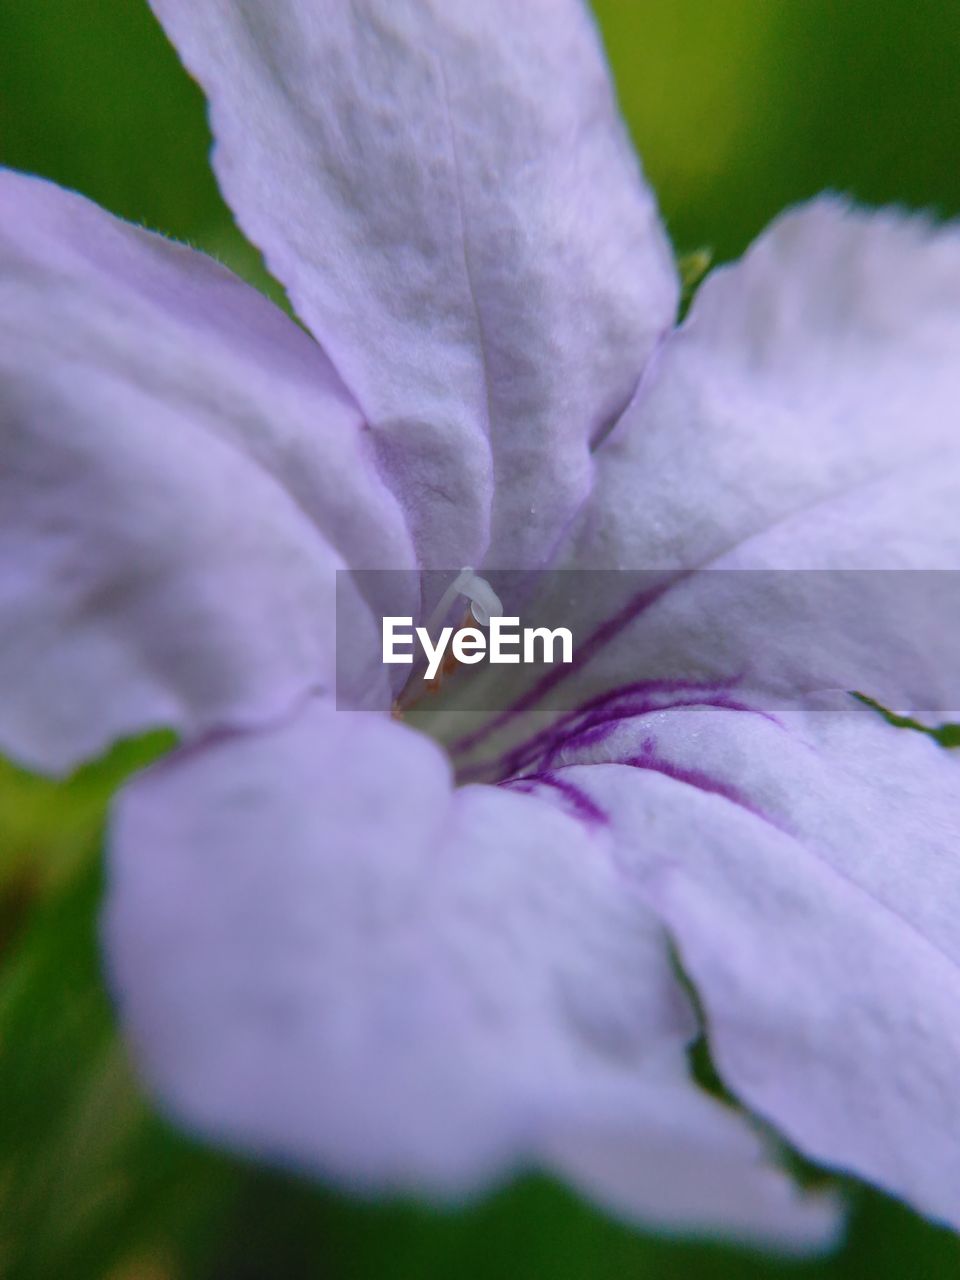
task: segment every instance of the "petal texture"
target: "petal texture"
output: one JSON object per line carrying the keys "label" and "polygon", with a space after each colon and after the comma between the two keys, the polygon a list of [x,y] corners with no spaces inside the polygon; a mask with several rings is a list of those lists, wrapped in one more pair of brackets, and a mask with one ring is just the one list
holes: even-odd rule
{"label": "petal texture", "polygon": [[778,705],[806,705],[821,691],[856,689],[903,713],[948,719],[960,712],[955,636],[960,628],[960,287],[960,230],[890,211],[867,213],[826,197],[779,218],[737,265],[717,271],[702,285],[684,325],[664,343],[631,407],[597,454],[598,480],[587,511],[557,563],[563,569],[649,571],[577,575],[575,594],[562,572],[547,584],[546,609],[578,630],[578,659],[564,675],[525,700],[571,706],[593,694],[646,679],[733,681]]}
{"label": "petal texture", "polygon": [[360,402],[414,524],[423,563],[441,568],[486,562],[522,568],[543,561],[590,488],[589,442],[623,411],[656,339],[674,318],[677,288],[670,252],[618,116],[593,25],[578,0],[530,0],[526,3],[405,0],[283,0],[266,6],[251,0],[154,0],[153,7],[211,102],[216,172],[237,216]]}
{"label": "petal texture", "polygon": [[[276,716],[311,687],[332,687],[334,570],[342,563],[410,566],[413,554],[402,513],[378,474],[358,411],[316,345],[268,302],[207,258],[115,220],[88,202],[43,181],[0,171],[0,677],[0,737],[6,750],[35,767],[61,769],[103,749],[114,737],[156,725],[172,726],[188,736],[219,725]],[[357,671],[353,677],[386,700],[381,672]],[[371,626],[367,609],[355,598],[356,627]]]}
{"label": "petal texture", "polygon": [[244,735],[176,756],[137,780],[121,797],[113,828],[106,938],[114,987],[147,1076],[180,1120],[256,1154],[321,1172],[362,1189],[411,1190],[454,1198],[530,1162],[560,1170],[601,1200],[634,1217],[677,1228],[711,1228],[799,1247],[825,1243],[835,1228],[834,1205],[802,1198],[766,1163],[761,1142],[737,1114],[711,1100],[688,1081],[684,1048],[697,1030],[693,1011],[672,970],[662,931],[608,858],[606,827],[587,809],[555,807],[505,789],[471,788],[453,794],[445,759],[430,740],[384,718],[312,706],[275,732]]}
{"label": "petal texture", "polygon": [[[777,218],[739,263],[711,274],[700,289],[684,326],[670,339],[634,408],[604,447],[588,548],[605,567],[692,568],[709,561],[790,568],[954,568],[960,561],[960,524],[951,516],[950,495],[960,483],[960,434],[954,407],[960,382],[960,230],[891,211],[865,212],[828,196]],[[633,519],[628,495],[643,476],[639,518]]]}
{"label": "petal texture", "polygon": [[[960,1227],[960,1128],[955,1096],[960,1067],[960,761],[921,734],[895,729],[848,699],[849,709],[786,717],[782,722],[741,710],[691,707],[626,718],[603,737],[573,739],[545,764],[530,764],[531,777],[556,776],[608,816],[624,870],[671,930],[704,1006],[712,1052],[722,1076],[745,1103],[764,1116],[811,1158],[878,1183],[932,1218]],[[556,789],[535,784],[544,798]]]}

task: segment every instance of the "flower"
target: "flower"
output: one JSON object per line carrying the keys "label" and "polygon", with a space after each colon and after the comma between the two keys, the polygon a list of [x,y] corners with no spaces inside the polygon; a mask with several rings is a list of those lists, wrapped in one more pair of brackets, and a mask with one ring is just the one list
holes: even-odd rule
{"label": "flower", "polygon": [[[210,98],[219,183],[310,333],[204,256],[117,221],[76,195],[11,171],[0,174],[0,401],[3,416],[0,743],[22,762],[56,773],[149,725],[174,727],[182,745],[118,796],[112,825],[105,937],[109,976],[145,1079],[176,1118],[216,1140],[359,1187],[462,1196],[527,1163],[554,1170],[612,1209],[649,1223],[812,1248],[835,1236],[838,1202],[800,1192],[777,1163],[773,1132],[814,1160],[872,1181],[934,1218],[960,1228],[960,1122],[953,1094],[960,1071],[960,804],[956,760],[926,735],[899,729],[845,693],[861,668],[876,674],[868,693],[899,709],[944,706],[947,638],[886,618],[825,658],[797,638],[794,594],[767,613],[735,606],[721,635],[704,603],[726,578],[692,569],[857,570],[824,580],[851,613],[876,599],[876,569],[956,569],[960,552],[957,404],[960,380],[960,234],[896,212],[868,214],[827,198],[783,216],[735,266],[711,274],[677,328],[677,278],[666,239],[619,122],[591,23],[576,1],[212,0],[153,0],[158,16]],[[574,709],[533,721],[549,690],[535,685],[449,750],[389,714],[393,691],[361,642],[383,613],[429,617],[417,573],[463,567],[654,569],[667,575],[652,593],[582,604],[590,639],[565,675]],[[773,715],[732,687],[734,655],[752,654],[752,693],[773,691],[785,668],[804,687],[841,691]],[[338,664],[333,624],[336,568],[405,570],[339,598],[340,628],[359,638]],[[714,1099],[693,1080],[688,1049],[702,1032],[739,1109]],[[335,709],[337,679],[372,713]],[[479,759],[488,782],[458,786]]]}

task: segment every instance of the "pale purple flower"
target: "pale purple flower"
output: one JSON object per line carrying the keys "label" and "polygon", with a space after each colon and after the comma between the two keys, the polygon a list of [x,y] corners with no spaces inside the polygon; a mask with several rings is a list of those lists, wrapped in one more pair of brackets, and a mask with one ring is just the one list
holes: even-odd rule
{"label": "pale purple flower", "polygon": [[[374,713],[333,707],[335,568],[956,568],[960,562],[960,234],[911,217],[820,200],[780,218],[739,264],[709,276],[677,329],[677,276],[665,236],[624,134],[590,22],[575,0],[153,0],[158,15],[210,100],[221,188],[312,336],[207,257],[117,221],[81,198],[33,177],[0,173],[0,514],[0,742],[22,762],[56,773],[151,725],[175,727],[184,745],[122,791],[112,829],[106,937],[110,976],[144,1076],[175,1117],[215,1140],[361,1188],[460,1197],[526,1164],[557,1172],[612,1209],[650,1224],[816,1247],[836,1232],[837,1203],[801,1193],[778,1167],[767,1133],[776,1132],[811,1159],[872,1181],[934,1218],[960,1228],[960,792],[956,757],[837,692],[837,714],[788,709],[774,716],[730,691],[732,651],[753,653],[758,687],[791,677],[844,691],[869,662],[888,706],[936,706],[950,652],[881,627],[825,673],[790,628],[743,609],[718,636],[697,574],[625,610],[571,674],[581,705],[545,726],[534,693],[450,751],[392,716],[385,674],[358,656],[345,680]],[[744,1111],[716,1102],[693,1081],[687,1055],[701,1015],[674,962],[674,948],[697,995],[714,1061]],[[426,616],[410,576],[396,575],[394,610]],[[376,628],[375,605],[356,597],[349,623],[359,638]],[[458,786],[461,781],[484,759],[490,783]]]}

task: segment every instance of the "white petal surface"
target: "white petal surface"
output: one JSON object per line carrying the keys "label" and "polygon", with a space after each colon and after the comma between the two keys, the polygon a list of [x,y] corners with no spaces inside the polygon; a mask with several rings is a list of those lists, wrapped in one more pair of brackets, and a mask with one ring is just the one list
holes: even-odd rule
{"label": "white petal surface", "polygon": [[848,699],[848,709],[772,719],[742,711],[692,708],[632,717],[603,736],[554,751],[548,768],[607,813],[622,869],[669,927],[704,1006],[710,1043],[721,1075],[744,1103],[768,1119],[809,1157],[876,1182],[931,1217],[960,1228],[960,1121],[956,1101],[960,1054],[960,760],[921,734],[897,729]]}
{"label": "white petal surface", "polygon": [[960,483],[960,426],[955,408],[960,387],[960,229],[937,227],[921,216],[858,210],[837,199],[823,198],[778,218],[738,263],[711,274],[700,289],[685,323],[664,347],[643,394],[603,448],[588,552],[604,567],[691,568],[744,549],[732,563],[790,568],[953,568],[960,562],[960,523],[949,518],[946,489]]}
{"label": "white petal surface", "polygon": [[[754,688],[783,700],[808,690],[860,689],[904,712],[960,714],[955,635],[960,631],[960,577],[954,572],[911,577],[914,570],[958,570],[960,559],[960,230],[894,212],[866,213],[827,197],[779,218],[739,263],[707,278],[683,327],[664,344],[634,404],[598,453],[598,483],[585,520],[562,563],[565,567],[707,572],[683,579],[655,603],[637,598],[636,616],[599,646],[584,676],[584,693],[647,677],[727,678],[745,674]],[[579,621],[585,633],[615,615],[635,588],[626,574],[620,597],[611,578]]]}
{"label": "white petal surface", "polygon": [[[413,552],[399,507],[378,476],[358,412],[316,345],[267,301],[207,258],[115,220],[81,198],[35,178],[0,171],[0,648],[0,738],[6,750],[35,767],[61,769],[103,749],[114,737],[162,724],[190,735],[220,724],[249,722],[282,713],[307,689],[332,686],[334,570],[340,564],[410,566]],[[385,701],[382,673],[362,670],[353,677]],[[354,600],[357,628],[370,625],[368,613]]]}
{"label": "white petal surface", "polygon": [[618,1211],[664,1226],[723,1231],[799,1247],[823,1244],[836,1228],[832,1204],[802,1198],[765,1162],[762,1145],[742,1119],[689,1084],[684,1049],[696,1029],[692,1009],[671,968],[663,934],[608,858],[606,831],[587,810],[568,812],[504,789],[474,788],[452,793],[446,761],[430,740],[384,718],[314,706],[272,733],[240,735],[172,758],[135,781],[121,797],[113,826],[106,937],[114,988],[144,1071],[175,1115],[211,1137],[372,1190],[413,1190],[454,1198],[531,1162],[556,1168]]}
{"label": "white petal surface", "polygon": [[618,115],[592,23],[579,0],[483,0],[355,0],[278,0],[268,5],[252,0],[153,0],[153,8],[210,99],[217,175],[238,218],[355,394],[377,436],[385,465],[412,516],[423,563],[446,568],[486,561],[516,567],[538,564],[549,553],[590,486],[589,442],[623,411],[656,339],[674,319],[677,288],[669,250]]}

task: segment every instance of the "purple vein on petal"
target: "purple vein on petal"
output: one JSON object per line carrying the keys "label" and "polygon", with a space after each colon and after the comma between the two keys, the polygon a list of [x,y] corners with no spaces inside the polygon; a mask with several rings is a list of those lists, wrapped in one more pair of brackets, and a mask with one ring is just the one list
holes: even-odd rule
{"label": "purple vein on petal", "polygon": [[[530,766],[549,767],[563,750],[583,748],[602,742],[622,724],[640,717],[683,708],[711,708],[758,715],[779,725],[774,715],[729,696],[725,691],[738,683],[734,678],[721,682],[703,682],[672,680],[649,680],[621,686],[586,702],[549,726],[495,757],[458,770],[461,781],[476,781],[492,778],[503,780]],[[665,701],[657,699],[656,694],[681,694]]]}
{"label": "purple vein on petal", "polygon": [[529,689],[505,709],[482,726],[452,743],[449,750],[454,754],[460,754],[470,750],[520,714],[536,705],[558,685],[580,671],[626,627],[656,602],[673,586],[694,571],[682,570],[672,574],[657,586],[635,593],[623,607],[597,627],[594,632],[574,651],[572,663],[554,666]]}
{"label": "purple vein on petal", "polygon": [[574,814],[589,825],[609,825],[609,816],[584,789],[559,775],[562,770],[614,765],[657,773],[706,793],[720,797],[780,830],[786,830],[781,823],[757,806],[738,788],[703,770],[679,765],[657,754],[655,739],[651,737],[644,740],[640,753],[622,758],[582,764],[571,762],[506,779],[496,784],[529,794],[543,786],[552,788],[567,800]]}
{"label": "purple vein on petal", "polygon": [[623,723],[648,715],[688,707],[712,707],[737,711],[754,711],[750,706],[721,696],[691,696],[663,701],[635,698],[600,708],[589,714],[578,712],[571,718],[550,727],[500,756],[495,765],[500,776],[507,776],[538,759],[549,762],[566,749],[594,745],[604,740]]}
{"label": "purple vein on petal", "polygon": [[607,825],[609,821],[608,816],[586,792],[567,780],[560,778],[552,771],[541,771],[516,778],[507,779],[499,784],[524,793],[531,793],[542,786],[552,788],[566,800],[575,816],[589,826]]}
{"label": "purple vein on petal", "polygon": [[640,754],[627,758],[620,762],[629,767],[656,772],[707,793],[720,796],[773,826],[780,828],[780,824],[757,806],[738,788],[726,783],[703,770],[682,766],[665,759],[657,754],[654,739],[648,738],[643,742]]}

